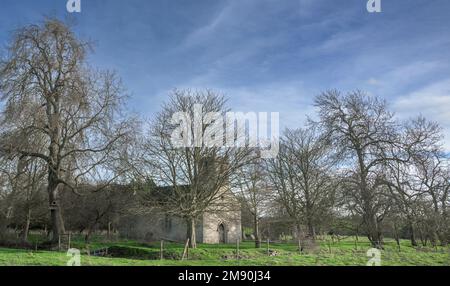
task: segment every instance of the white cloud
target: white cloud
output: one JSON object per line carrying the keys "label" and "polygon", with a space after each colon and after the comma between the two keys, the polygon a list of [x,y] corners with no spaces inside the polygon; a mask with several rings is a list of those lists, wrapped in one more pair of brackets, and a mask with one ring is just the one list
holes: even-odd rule
{"label": "white cloud", "polygon": [[342,32],[334,34],[320,45],[319,47],[315,47],[316,51],[325,52],[334,52],[340,49],[345,49],[352,45],[354,45],[364,40],[365,35],[355,31],[347,32]]}
{"label": "white cloud", "polygon": [[307,89],[302,81],[276,81],[250,86],[227,87],[226,85],[214,84],[207,75],[205,78],[192,80],[178,86],[181,88],[188,88],[201,90],[208,88],[225,95],[232,110],[238,112],[280,112],[280,127],[283,129],[287,127],[292,128],[298,128],[303,127],[306,122],[307,116],[315,117],[314,106],[312,105],[313,97],[317,94],[313,91]]}
{"label": "white cloud", "polygon": [[367,82],[370,85],[376,86],[381,85],[381,81],[375,78],[372,77],[368,79]]}
{"label": "white cloud", "polygon": [[244,111],[265,112],[279,112],[281,129],[287,128],[298,128],[303,127],[306,122],[307,116],[314,116],[314,108],[312,104],[313,93],[305,88],[303,82],[299,81],[291,81],[289,82],[276,82],[264,84],[257,87],[225,89],[225,94],[230,97],[230,102],[234,110]]}
{"label": "white cloud", "polygon": [[450,150],[450,79],[446,79],[432,84],[411,93],[409,95],[398,98],[394,103],[394,108],[398,116],[402,119],[407,119],[418,115],[422,115],[429,119],[437,122],[444,128],[445,138],[445,145],[446,149]]}
{"label": "white cloud", "polygon": [[417,61],[407,65],[401,66],[392,70],[386,75],[387,77],[399,80],[410,80],[413,78],[422,76],[430,73],[435,71],[444,66],[441,62],[435,61]]}

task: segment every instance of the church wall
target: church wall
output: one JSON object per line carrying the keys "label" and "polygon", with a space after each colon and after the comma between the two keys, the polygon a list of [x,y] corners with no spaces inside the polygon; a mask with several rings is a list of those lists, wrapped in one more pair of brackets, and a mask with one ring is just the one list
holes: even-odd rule
{"label": "church wall", "polygon": [[[241,213],[239,203],[229,189],[225,189],[220,200],[207,211],[197,223],[196,231],[197,241],[199,243],[217,244],[221,242],[219,238],[221,232],[225,234],[225,243],[234,243],[241,239]],[[157,241],[161,240],[172,241],[176,241],[182,243],[186,241],[187,226],[185,220],[179,218],[174,216],[169,217],[161,213],[162,211],[149,214],[129,216],[121,218],[118,229],[122,237],[132,239],[136,239],[144,241]],[[219,227],[222,223],[224,227],[224,231]]]}
{"label": "church wall", "polygon": [[225,226],[226,239],[226,243],[235,243],[241,239],[241,219],[240,212],[236,211],[231,212],[224,212],[206,213],[203,217],[203,239],[204,243],[213,244],[219,244],[219,225],[222,224]]}
{"label": "church wall", "polygon": [[[182,242],[184,243],[186,240],[187,226],[185,220],[177,217],[154,213],[152,214],[125,217],[120,220],[119,227],[119,232],[122,237],[147,241],[157,241],[162,240]],[[199,221],[196,228],[197,242],[202,243],[203,232],[201,220]]]}

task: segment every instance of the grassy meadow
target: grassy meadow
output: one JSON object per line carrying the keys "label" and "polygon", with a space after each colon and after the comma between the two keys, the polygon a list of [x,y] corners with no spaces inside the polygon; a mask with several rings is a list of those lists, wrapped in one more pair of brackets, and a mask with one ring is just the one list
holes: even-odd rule
{"label": "grassy meadow", "polygon": [[[160,260],[160,242],[147,243],[128,240],[114,241],[105,241],[101,239],[95,239],[88,245],[81,240],[74,240],[72,247],[81,250],[81,266],[365,266],[370,258],[367,255],[367,251],[371,248],[368,242],[361,238],[356,244],[352,237],[333,242],[327,239],[318,241],[317,246],[303,253],[299,253],[297,245],[292,243],[270,243],[268,252],[267,244],[263,243],[261,249],[254,249],[254,242],[245,242],[240,244],[238,257],[236,245],[232,244],[222,245],[199,245],[197,249],[190,249],[188,259],[181,260],[184,248],[183,244],[169,243],[164,244],[164,259]],[[393,240],[386,240],[384,249],[381,253],[381,265],[386,266],[450,266],[450,249],[441,247],[434,248],[428,247],[411,248],[409,241],[401,241],[400,249]],[[0,248],[0,266],[65,266],[69,258],[65,251],[49,251]],[[108,247],[108,255],[103,257],[93,256],[87,252]]]}

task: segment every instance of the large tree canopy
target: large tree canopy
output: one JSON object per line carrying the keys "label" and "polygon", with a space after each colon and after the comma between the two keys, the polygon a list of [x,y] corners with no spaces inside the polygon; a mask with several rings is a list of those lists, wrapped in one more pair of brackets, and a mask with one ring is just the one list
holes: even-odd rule
{"label": "large tree canopy", "polygon": [[101,166],[113,164],[123,150],[119,148],[127,138],[130,127],[129,121],[121,117],[120,113],[124,97],[120,81],[112,72],[103,72],[91,69],[86,63],[86,56],[89,49],[89,44],[78,39],[67,25],[55,19],[46,19],[41,25],[30,25],[15,31],[6,56],[0,61],[0,86],[1,98],[4,104],[1,115],[1,134],[0,149],[3,155],[38,158],[44,161],[47,167],[48,178],[47,183],[53,228],[53,241],[57,240],[59,235],[65,231],[59,208],[58,193],[62,184],[74,191],[76,184],[99,172]]}

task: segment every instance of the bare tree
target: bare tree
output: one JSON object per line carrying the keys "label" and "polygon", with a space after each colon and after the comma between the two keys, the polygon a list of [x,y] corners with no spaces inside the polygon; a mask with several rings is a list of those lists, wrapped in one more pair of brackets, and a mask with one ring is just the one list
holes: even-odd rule
{"label": "bare tree", "polygon": [[[120,82],[113,73],[95,71],[89,68],[85,61],[88,43],[79,40],[65,24],[55,19],[46,19],[41,25],[30,25],[16,31],[9,46],[7,56],[0,62],[0,88],[4,105],[1,124],[2,139],[0,145],[1,153],[17,155],[21,158],[38,158],[45,163],[47,170],[47,188],[49,199],[53,233],[53,242],[57,241],[60,234],[65,232],[58,194],[62,185],[75,192],[77,183],[99,166],[105,163],[112,151],[125,140],[129,125],[119,112],[123,103],[123,92]],[[44,148],[32,144],[29,138],[44,138]]]}
{"label": "bare tree", "polygon": [[389,202],[386,188],[379,180],[381,170],[386,161],[393,160],[388,151],[398,142],[398,126],[393,118],[393,114],[387,110],[386,103],[378,98],[369,96],[359,91],[343,95],[337,91],[327,91],[316,98],[315,104],[319,111],[319,122],[334,146],[342,149],[345,158],[342,162],[342,167],[347,168],[346,181],[346,192],[349,205],[362,217],[365,230],[369,239],[374,247],[382,247],[382,222],[389,209]]}
{"label": "bare tree", "polygon": [[[166,213],[185,219],[187,223],[187,236],[190,240],[190,247],[196,248],[196,221],[206,212],[225,210],[230,207],[229,200],[223,197],[229,195],[230,178],[232,174],[252,160],[251,151],[244,146],[240,148],[224,148],[224,121],[220,119],[227,111],[225,98],[211,91],[199,92],[192,92],[188,90],[175,90],[171,96],[169,102],[163,106],[163,110],[159,113],[152,123],[145,147],[144,164],[152,179],[158,187],[154,189],[152,195],[147,197],[149,203],[159,205]],[[198,122],[187,127],[179,122],[174,122],[172,116],[181,112],[186,118],[185,124],[194,120]],[[179,132],[186,146],[176,144],[172,139],[173,132]],[[215,119],[209,116],[214,113]],[[195,118],[196,109],[199,114]],[[211,140],[216,142],[211,145]],[[206,140],[210,141],[209,145]]]}
{"label": "bare tree", "polygon": [[267,171],[262,161],[257,161],[244,167],[236,173],[235,184],[244,203],[246,208],[251,214],[253,222],[253,232],[255,240],[255,248],[261,248],[260,221],[266,212],[270,202],[273,198],[273,192],[268,181]]}
{"label": "bare tree", "polygon": [[3,157],[0,161],[0,223],[0,240],[7,240],[8,226],[11,224],[15,209],[14,210],[15,205],[16,189],[17,165],[17,161],[7,160],[6,161]]}
{"label": "bare tree", "polygon": [[138,205],[136,196],[130,189],[130,185],[120,185],[112,184],[104,185],[101,184],[97,185],[80,185],[77,192],[83,194],[80,197],[72,192],[66,192],[63,194],[64,200],[63,199],[66,221],[68,227],[73,230],[77,230],[80,234],[84,233],[86,243],[90,240],[92,234],[97,230],[106,230],[109,238],[110,237],[112,229],[118,222],[120,217],[128,214]]}
{"label": "bare tree", "polygon": [[45,169],[42,163],[38,160],[34,158],[26,159],[3,159],[1,160],[0,175],[4,180],[2,186],[4,193],[0,198],[3,202],[5,208],[2,212],[6,211],[9,223],[13,224],[20,228],[20,235],[22,242],[27,243],[28,236],[31,223],[42,218],[42,207],[43,199],[42,192],[45,180]]}
{"label": "bare tree", "polygon": [[270,178],[272,183],[272,187],[276,190],[278,199],[284,207],[291,218],[294,222],[299,239],[303,238],[301,227],[303,224],[307,226],[307,236],[314,241],[316,234],[316,227],[321,224],[321,220],[326,217],[331,212],[335,202],[335,197],[336,181],[332,174],[335,161],[331,147],[326,138],[322,137],[317,128],[311,126],[310,129],[286,130],[285,134],[282,140],[279,157],[274,160],[270,160],[268,165]]}
{"label": "bare tree", "polygon": [[413,187],[411,183],[410,165],[406,163],[397,161],[392,161],[387,166],[386,171],[386,185],[389,191],[389,195],[393,201],[393,208],[392,212],[400,214],[403,216],[409,228],[411,245],[413,246],[417,246],[416,233],[416,225],[418,214],[418,207],[423,195],[421,192],[417,192]]}
{"label": "bare tree", "polygon": [[43,202],[41,194],[41,190],[43,189],[45,181],[45,167],[42,162],[35,158],[31,158],[26,161],[22,160],[19,164],[18,172],[16,179],[19,185],[17,187],[20,194],[19,201],[19,205],[24,215],[23,218],[21,237],[22,241],[27,242],[31,223],[33,219],[33,215],[39,216],[38,212],[40,211]]}
{"label": "bare tree", "polygon": [[435,245],[439,239],[441,245],[446,246],[448,243],[449,228],[448,207],[450,200],[450,169],[449,160],[438,144],[431,144],[423,149],[413,157],[414,171],[412,175],[413,188],[427,197],[424,199],[430,202],[429,214],[431,225],[431,242]]}
{"label": "bare tree", "polygon": [[417,246],[416,233],[417,224],[420,214],[420,209],[427,193],[418,186],[417,177],[419,173],[415,161],[430,149],[436,149],[442,137],[440,127],[437,123],[429,122],[424,117],[419,117],[415,119],[408,121],[401,132],[401,144],[394,145],[390,152],[392,157],[396,157],[398,159],[386,161],[384,171],[386,175],[386,184],[390,192],[390,197],[393,199],[395,211],[403,215],[409,229],[411,242],[412,246]]}

